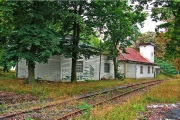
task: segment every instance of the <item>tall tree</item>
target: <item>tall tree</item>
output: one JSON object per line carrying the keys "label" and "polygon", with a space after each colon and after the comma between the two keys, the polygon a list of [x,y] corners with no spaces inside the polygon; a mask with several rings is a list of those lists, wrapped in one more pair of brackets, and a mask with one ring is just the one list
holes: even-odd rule
{"label": "tall tree", "polygon": [[[179,71],[179,63],[178,61],[180,57],[180,35],[180,2],[179,0],[161,1],[157,1],[157,0],[153,3],[155,7],[152,12],[153,12],[151,16],[155,21],[158,20],[163,20],[167,22],[158,26],[157,30],[160,28],[165,28],[166,30],[166,32],[164,36],[165,40],[169,40],[166,43],[166,49],[165,56],[163,57],[167,58],[165,59],[173,63]],[[160,8],[157,6],[161,6]]]}
{"label": "tall tree", "polygon": [[62,50],[61,53],[64,56],[68,58],[72,58],[71,75],[71,82],[76,82],[76,61],[83,56],[86,58],[88,58],[92,55],[97,54],[98,50],[97,47],[90,45],[91,43],[92,45],[92,37],[89,35],[95,35],[95,31],[93,28],[97,27],[97,22],[96,24],[92,17],[95,17],[95,15],[92,11],[94,7],[93,2],[94,1],[84,1],[78,0],[80,1],[63,1],[60,3],[61,9],[62,11],[63,9],[63,13],[61,13],[62,18],[61,21],[62,28],[60,30],[61,36],[63,36],[63,37],[60,42],[60,46]]}
{"label": "tall tree", "polygon": [[[180,57],[180,36],[179,38],[180,30],[180,2],[177,0],[172,0],[168,1],[155,1],[154,4],[155,8],[151,11],[153,12],[152,15],[151,15],[154,20],[164,20],[167,22],[158,26],[160,27],[157,28],[166,28],[167,30],[167,36],[168,36],[170,40],[167,42],[166,47],[166,51],[165,55],[167,59],[168,58],[172,60]],[[157,7],[158,5],[163,7],[160,7],[162,8]]]}
{"label": "tall tree", "polygon": [[[134,40],[136,40],[139,34],[139,29],[138,31],[137,23],[140,23],[145,20],[146,14],[140,12],[144,9],[139,7],[141,6],[136,6],[128,5],[128,2],[124,1],[112,1],[114,2],[100,3],[96,3],[100,5],[98,6],[103,6],[103,4],[105,8],[103,9],[98,9],[97,8],[96,13],[101,13],[102,16],[98,16],[96,21],[100,21],[103,22],[98,25],[104,27],[104,31],[103,29],[105,35],[104,39],[105,43],[105,48],[109,53],[109,58],[113,60],[114,68],[114,78],[117,78],[118,66],[116,58],[119,53],[119,48],[124,51],[126,47],[132,44]],[[117,46],[121,46],[118,48],[117,50]]]}
{"label": "tall tree", "polygon": [[7,43],[8,41],[8,58],[15,60],[21,59],[25,59],[28,65],[28,82],[30,83],[35,79],[34,76],[34,70],[36,62],[47,62],[47,60],[53,53],[58,52],[59,52],[59,41],[56,34],[53,30],[49,28],[49,24],[52,20],[53,16],[49,16],[53,14],[53,5],[57,5],[50,2],[26,1],[16,2],[14,1],[5,1],[1,2],[1,10],[2,10],[1,14],[5,16],[7,14],[6,11],[8,8],[11,12],[10,17],[11,19],[7,20],[9,24],[9,26],[13,26],[8,31],[8,35],[9,37]]}

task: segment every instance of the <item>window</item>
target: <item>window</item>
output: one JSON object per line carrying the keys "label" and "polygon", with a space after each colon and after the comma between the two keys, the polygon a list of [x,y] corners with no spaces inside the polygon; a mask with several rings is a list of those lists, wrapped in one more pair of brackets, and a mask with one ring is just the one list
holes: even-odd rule
{"label": "window", "polygon": [[143,66],[140,66],[140,74],[143,74]]}
{"label": "window", "polygon": [[154,67],[152,67],[152,73],[154,73]]}
{"label": "window", "polygon": [[104,63],[104,72],[106,73],[110,73],[110,63]]}
{"label": "window", "polygon": [[76,72],[83,72],[83,61],[77,61],[76,66]]}
{"label": "window", "polygon": [[150,66],[148,66],[148,74],[150,74]]}

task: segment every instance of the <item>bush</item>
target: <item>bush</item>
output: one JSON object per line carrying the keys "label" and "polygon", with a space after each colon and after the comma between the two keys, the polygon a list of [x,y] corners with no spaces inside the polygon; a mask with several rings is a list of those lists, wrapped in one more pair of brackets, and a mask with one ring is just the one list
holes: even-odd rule
{"label": "bush", "polygon": [[118,72],[116,76],[117,79],[120,80],[124,80],[124,73]]}
{"label": "bush", "polygon": [[162,74],[170,76],[177,74],[177,71],[173,65],[163,60],[161,60],[155,57],[155,65],[156,63],[159,67],[160,65],[161,72]]}

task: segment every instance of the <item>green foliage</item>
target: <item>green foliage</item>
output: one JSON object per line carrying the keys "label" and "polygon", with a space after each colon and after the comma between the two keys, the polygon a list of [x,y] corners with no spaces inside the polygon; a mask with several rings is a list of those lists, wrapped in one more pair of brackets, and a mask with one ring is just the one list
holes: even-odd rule
{"label": "green foliage", "polygon": [[158,97],[146,96],[146,98],[145,99],[149,102],[156,102],[154,103],[164,102],[163,99],[164,98]]}
{"label": "green foliage", "polygon": [[[162,24],[157,27],[157,33],[159,28],[165,28],[169,31],[166,32],[166,36],[169,40],[166,45],[166,50],[165,57],[170,60],[173,61],[175,59],[180,57],[180,38],[179,36],[180,32],[180,5],[179,0],[165,1],[161,1],[156,0],[154,3],[155,6],[157,7],[153,8],[151,17],[156,21],[159,20],[166,20],[167,22]],[[158,7],[156,6],[159,5],[163,7]],[[165,3],[167,4],[164,4]]]}
{"label": "green foliage", "polygon": [[[85,112],[85,114],[89,116],[90,115],[90,111],[92,108],[93,107],[88,104],[84,102],[82,102],[81,105],[78,106],[78,108],[84,112]],[[87,116],[86,115],[86,117],[87,117]]]}
{"label": "green foliage", "polygon": [[34,67],[36,62],[47,62],[47,60],[51,55],[59,53],[60,52],[58,36],[59,38],[59,36],[54,30],[49,28],[51,22],[53,21],[55,13],[57,13],[53,10],[56,8],[57,4],[58,3],[54,4],[56,2],[50,2],[28,1],[22,1],[24,2],[16,1],[2,1],[1,4],[0,11],[2,11],[0,14],[2,23],[0,26],[2,26],[0,33],[4,38],[5,36],[5,41],[0,41],[1,42],[5,42],[6,44],[6,53],[7,51],[6,58],[9,60],[13,60],[17,62],[19,58],[20,59],[24,59],[27,61],[28,65],[29,74],[28,76],[29,82],[34,79]]}
{"label": "green foliage", "polygon": [[[145,19],[146,15],[145,13],[141,12],[142,11],[141,7],[133,6],[129,5],[127,1],[115,1],[106,3],[105,10],[97,9],[96,12],[101,13],[101,14],[107,16],[105,17],[100,17],[96,19],[99,21],[101,21],[101,24],[99,24],[99,28],[103,28],[104,27],[108,30],[103,30],[104,34],[104,38],[103,40],[105,41],[103,45],[103,51],[107,51],[109,54],[109,58],[113,60],[114,67],[115,67],[114,71],[115,75],[114,78],[120,77],[119,76],[119,74],[117,72],[117,63],[116,58],[119,53],[119,49],[123,50],[128,46],[132,45],[133,41],[136,41],[139,34],[139,30],[137,26],[137,23],[142,24],[142,23]],[[105,4],[101,3],[98,3],[98,4],[103,6]],[[120,46],[118,49],[116,48],[119,46]]]}
{"label": "green foliage", "polygon": [[167,62],[159,59],[155,57],[155,65],[156,63],[159,67],[160,65],[161,73],[166,75],[171,76],[178,73],[177,72],[177,71],[174,66]]}
{"label": "green foliage", "polygon": [[145,111],[144,105],[143,107],[141,104],[134,104],[133,107],[134,110],[141,111]]}
{"label": "green foliage", "polygon": [[147,43],[147,42],[151,43],[155,43],[156,42],[155,39],[155,34],[156,36],[155,32],[150,32],[150,31],[143,34],[141,34],[138,38],[138,42],[137,40],[138,44],[141,43]]}
{"label": "green foliage", "polygon": [[96,48],[99,48],[100,42],[100,40],[96,37],[92,35],[90,35],[90,45],[91,45]]}
{"label": "green foliage", "polygon": [[0,49],[1,50],[0,53],[0,66],[3,67],[3,71],[5,72],[9,72],[10,68],[13,66],[15,66],[15,62],[13,61],[8,59],[8,55],[6,46],[4,45],[2,45]]}
{"label": "green foliage", "polygon": [[[39,63],[43,62],[47,62],[47,59],[54,53],[59,52],[58,44],[58,39],[57,37],[49,28],[45,27],[39,27],[41,26],[34,24],[30,24],[32,25],[26,25],[21,27],[21,29],[19,29],[13,32],[11,37],[15,40],[12,44],[8,49],[10,54],[9,57],[11,58],[15,57],[19,58],[23,58],[27,60],[28,61],[39,62]],[[14,51],[15,50],[17,51]]]}
{"label": "green foliage", "polygon": [[122,73],[118,71],[116,77],[117,79],[123,81],[124,79],[124,73]]}

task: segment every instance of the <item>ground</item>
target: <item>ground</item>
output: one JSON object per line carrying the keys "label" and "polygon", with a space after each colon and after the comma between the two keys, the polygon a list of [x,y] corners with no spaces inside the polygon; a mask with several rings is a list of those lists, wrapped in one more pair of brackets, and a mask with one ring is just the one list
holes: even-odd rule
{"label": "ground", "polygon": [[155,104],[146,106],[146,111],[144,112],[139,112],[137,116],[139,117],[136,119],[140,119],[144,118],[142,119],[155,120],[160,120],[167,119],[180,120],[180,103],[175,103],[177,104]]}
{"label": "ground", "polygon": [[21,95],[13,92],[10,92],[0,91],[0,101],[1,105],[3,103],[9,103],[13,104],[14,103],[19,103],[27,101],[37,100],[38,98],[35,96],[29,94],[25,94]]}

